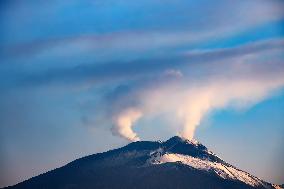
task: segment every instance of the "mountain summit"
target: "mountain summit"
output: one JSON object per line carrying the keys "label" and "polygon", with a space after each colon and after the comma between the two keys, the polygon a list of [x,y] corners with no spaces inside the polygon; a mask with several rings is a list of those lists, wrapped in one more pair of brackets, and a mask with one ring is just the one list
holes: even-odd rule
{"label": "mountain summit", "polygon": [[273,185],[262,180],[227,163],[212,152],[199,142],[194,140],[188,140],[175,136],[164,142],[139,141],[131,143],[124,147],[106,152],[92,155],[76,160],[62,167],[30,179],[14,186],[6,187],[10,189],[91,189],[97,188],[102,189],[150,189],[154,188],[173,189],[206,189],[210,188],[227,189],[267,189],[280,188],[279,186]]}

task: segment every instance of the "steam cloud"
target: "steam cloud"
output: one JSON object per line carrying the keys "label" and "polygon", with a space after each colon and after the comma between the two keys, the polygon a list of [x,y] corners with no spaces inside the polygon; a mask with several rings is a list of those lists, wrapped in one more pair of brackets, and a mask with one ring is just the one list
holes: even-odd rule
{"label": "steam cloud", "polygon": [[135,93],[130,94],[123,100],[126,102],[134,99],[137,103],[133,106],[123,107],[116,116],[113,129],[117,133],[121,136],[131,141],[139,140],[139,138],[132,129],[134,123],[143,116],[154,116],[157,114],[163,113],[171,115],[178,125],[177,132],[182,136],[189,139],[193,139],[196,128],[207,114],[214,110],[229,108],[241,109],[249,107],[272,95],[276,91],[280,89],[284,86],[284,72],[283,63],[275,60],[256,63],[250,63],[255,59],[250,57],[241,61],[235,59],[230,63],[226,62],[217,64],[226,68],[226,72],[216,69],[216,64],[212,63],[209,67],[199,69],[207,70],[205,77],[196,77],[190,72],[183,73],[179,70],[170,72],[180,74],[168,74],[168,69],[161,79],[146,83],[142,86],[135,88]]}
{"label": "steam cloud", "polygon": [[132,130],[132,126],[135,122],[137,120],[142,116],[142,113],[138,110],[134,108],[130,108],[122,112],[114,118],[115,126],[112,130],[113,132],[113,134],[118,134],[118,135],[123,137],[130,141],[135,141],[140,140],[136,133]]}
{"label": "steam cloud", "polygon": [[[183,125],[180,135],[188,139],[192,139],[196,128],[207,113],[215,109],[225,108],[229,106],[237,108],[241,108],[253,105],[254,104],[269,96],[272,91],[284,85],[284,78],[273,78],[266,80],[261,80],[225,81],[214,81],[217,83],[209,83],[207,86],[179,89],[176,94],[170,91],[174,91],[175,87],[170,87],[167,89],[160,88],[160,93],[150,91],[146,92],[148,93],[143,100],[145,105],[141,108],[145,115],[164,111],[165,112],[170,111],[177,119],[182,121]],[[119,114],[116,120],[116,125],[115,129],[119,134],[121,136],[131,141],[139,140],[139,137],[133,132],[132,127],[135,122],[144,114],[139,110],[133,109],[129,109]],[[172,102],[167,103],[168,99]]]}

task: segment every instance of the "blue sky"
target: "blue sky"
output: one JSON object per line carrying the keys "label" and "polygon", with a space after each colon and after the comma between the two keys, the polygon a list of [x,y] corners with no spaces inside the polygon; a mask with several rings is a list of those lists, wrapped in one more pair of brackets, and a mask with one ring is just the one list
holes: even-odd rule
{"label": "blue sky", "polygon": [[188,138],[196,138],[222,157],[236,166],[270,182],[279,184],[284,183],[283,165],[284,91],[284,2],[280,0],[247,0],[233,1],[219,0],[214,2],[207,0],[196,1],[186,0],[166,1],[152,0],[137,1],[123,0],[87,0],[17,1],[11,0],[0,2],[0,139],[0,153],[0,186],[13,184],[46,171],[63,165],[79,157],[115,148],[134,140],[164,140],[178,134]]}

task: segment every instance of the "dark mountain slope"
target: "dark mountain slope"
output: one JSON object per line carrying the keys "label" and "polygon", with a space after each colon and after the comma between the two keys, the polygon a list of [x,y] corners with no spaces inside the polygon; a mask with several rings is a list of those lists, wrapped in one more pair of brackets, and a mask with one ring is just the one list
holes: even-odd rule
{"label": "dark mountain slope", "polygon": [[162,188],[164,189],[171,188],[206,189],[204,188],[234,189],[275,188],[271,185],[232,166],[221,159],[198,142],[185,140],[179,137],[174,137],[165,142],[153,142],[145,141],[132,143],[124,147],[106,152],[88,156],[74,161],[60,168],[48,172],[13,186],[6,188],[13,189],[92,189],[96,188],[103,189],[128,189]]}

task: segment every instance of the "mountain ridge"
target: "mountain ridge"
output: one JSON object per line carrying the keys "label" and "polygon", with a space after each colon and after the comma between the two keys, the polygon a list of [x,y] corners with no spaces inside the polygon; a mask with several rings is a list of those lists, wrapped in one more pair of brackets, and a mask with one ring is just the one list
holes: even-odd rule
{"label": "mountain ridge", "polygon": [[66,188],[82,188],[86,189],[91,188],[155,188],[159,187],[168,188],[191,188],[195,189],[214,188],[242,188],[246,189],[259,188],[281,188],[277,185],[273,185],[258,178],[227,163],[212,152],[199,142],[194,140],[189,140],[175,136],[164,142],[158,141],[137,141],[120,148],[83,157],[73,161],[64,166],[32,178],[10,187],[5,187],[5,189],[48,188],[57,189]]}

